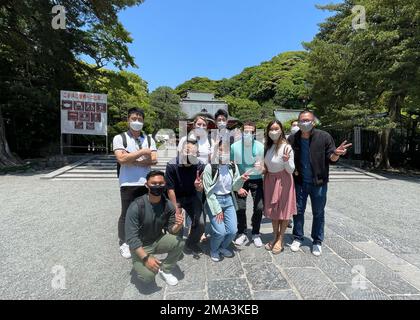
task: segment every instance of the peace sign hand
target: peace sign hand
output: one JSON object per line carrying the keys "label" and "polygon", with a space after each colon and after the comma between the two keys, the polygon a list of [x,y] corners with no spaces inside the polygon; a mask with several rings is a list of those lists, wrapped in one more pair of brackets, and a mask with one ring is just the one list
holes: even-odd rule
{"label": "peace sign hand", "polygon": [[346,154],[347,152],[347,148],[351,147],[352,145],[352,143],[347,144],[346,145],[347,141],[346,139],[335,151],[334,153],[338,156],[342,156]]}
{"label": "peace sign hand", "polygon": [[285,148],[284,153],[282,157],[282,158],[284,162],[288,162],[289,161],[292,149],[293,148],[288,148],[288,150],[286,146]]}
{"label": "peace sign hand", "polygon": [[203,188],[202,177],[204,173],[204,171],[203,171],[200,176],[200,174],[198,170],[197,169],[196,178],[194,182],[194,185],[196,189],[197,190],[201,192]]}

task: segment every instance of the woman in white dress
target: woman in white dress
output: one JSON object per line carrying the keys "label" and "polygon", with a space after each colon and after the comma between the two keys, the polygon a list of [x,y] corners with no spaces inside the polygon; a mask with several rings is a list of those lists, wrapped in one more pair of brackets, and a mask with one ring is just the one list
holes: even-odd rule
{"label": "woman in white dress", "polygon": [[273,230],[273,241],[266,244],[266,249],[272,251],[273,254],[277,254],[283,251],[284,243],[284,235],[290,219],[297,213],[295,188],[292,174],[295,169],[293,150],[285,138],[283,127],[280,121],[274,120],[269,123],[266,131],[265,164],[264,187],[264,215],[268,218],[272,220]]}

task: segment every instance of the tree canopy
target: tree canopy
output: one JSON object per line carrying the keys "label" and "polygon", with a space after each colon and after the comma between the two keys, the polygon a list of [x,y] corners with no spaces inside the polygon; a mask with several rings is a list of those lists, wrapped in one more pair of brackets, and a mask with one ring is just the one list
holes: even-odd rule
{"label": "tree canopy", "polygon": [[[347,0],[340,4],[324,6],[319,8],[337,13],[322,24],[320,32],[312,42],[306,44],[309,54],[309,68],[308,78],[312,86],[312,96],[314,105],[325,124],[333,124],[343,127],[351,127],[355,125],[361,125],[379,132],[381,139],[381,147],[377,155],[377,166],[389,167],[388,150],[391,130],[401,118],[402,111],[419,111],[420,79],[420,2],[416,0],[365,0],[359,1]],[[363,29],[352,29],[352,19],[356,16],[352,12],[352,7],[357,4],[366,7],[366,17],[367,27]],[[374,116],[385,111],[386,117]]]}
{"label": "tree canopy", "polygon": [[[136,105],[146,111],[145,128],[147,132],[155,133],[161,128],[177,128],[177,119],[183,117],[178,102],[190,90],[212,92],[219,98],[227,101],[231,115],[243,121],[254,120],[259,128],[263,128],[273,117],[274,109],[314,109],[325,127],[350,129],[357,125],[377,131],[381,143],[376,156],[376,165],[386,167],[390,165],[388,154],[392,128],[404,122],[414,121],[412,127],[416,130],[420,112],[420,2],[416,0],[345,0],[341,3],[318,7],[322,10],[328,10],[334,14],[320,24],[319,32],[312,41],[304,44],[305,51],[284,52],[256,66],[247,67],[240,73],[229,78],[214,80],[204,77],[195,77],[174,88],[160,87],[149,93],[147,82],[134,73],[123,71],[129,67],[136,67],[135,59],[129,52],[127,45],[132,42],[131,36],[118,19],[118,11],[141,4],[143,0],[63,0],[59,2],[66,8],[66,29],[53,30],[51,9],[58,1],[50,0],[33,1],[29,0],[16,1],[4,0],[0,9],[0,166],[12,165],[20,162],[11,151],[16,151],[23,157],[53,154],[57,152],[60,134],[59,125],[59,91],[64,90],[96,92],[108,94],[109,136],[127,129],[126,117],[128,108]],[[353,23],[357,13],[353,13],[354,5],[362,5],[366,10],[366,28],[354,28]],[[107,70],[108,64],[116,67],[119,71]],[[83,62],[87,56],[92,64]]]}
{"label": "tree canopy", "polygon": [[[120,68],[135,66],[134,59],[128,52],[127,44],[133,40],[118,20],[117,13],[122,9],[142,3],[142,0],[64,0],[59,2],[66,10],[66,28],[57,30],[53,28],[51,23],[54,16],[51,12],[57,1],[47,0],[32,1],[28,0],[16,1],[4,0],[0,8],[0,165],[14,165],[18,160],[11,154],[6,137],[18,151],[21,156],[31,156],[43,154],[43,150],[55,151],[59,140],[59,93],[62,89],[80,91],[86,87],[87,79],[100,77],[100,69],[110,62]],[[92,68],[80,60],[82,55],[92,58],[96,65]]]}

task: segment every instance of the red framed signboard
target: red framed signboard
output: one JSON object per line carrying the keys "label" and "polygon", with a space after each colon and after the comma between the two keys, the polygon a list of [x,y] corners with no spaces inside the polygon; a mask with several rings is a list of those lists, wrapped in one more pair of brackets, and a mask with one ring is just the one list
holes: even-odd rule
{"label": "red framed signboard", "polygon": [[60,107],[61,111],[61,134],[77,134],[100,135],[107,135],[107,95],[103,94],[69,91],[61,91]]}

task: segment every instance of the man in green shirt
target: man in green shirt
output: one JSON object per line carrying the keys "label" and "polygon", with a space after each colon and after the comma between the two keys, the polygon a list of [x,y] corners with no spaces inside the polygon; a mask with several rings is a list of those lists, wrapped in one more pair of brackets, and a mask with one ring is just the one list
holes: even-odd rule
{"label": "man in green shirt", "polygon": [[246,231],[247,227],[246,222],[246,200],[249,192],[251,193],[253,200],[252,233],[252,240],[256,247],[262,247],[262,242],[260,236],[260,227],[262,218],[263,206],[263,188],[262,171],[264,164],[264,145],[260,142],[255,140],[256,128],[255,123],[249,121],[244,123],[243,128],[243,138],[231,145],[231,160],[237,164],[241,175],[245,173],[249,174],[249,180],[245,182],[243,187],[236,193],[235,193],[238,205],[237,215],[238,223],[238,236],[234,243],[241,247],[247,240]]}
{"label": "man in green shirt", "polygon": [[[149,193],[134,200],[130,205],[127,211],[125,226],[126,242],[130,246],[134,269],[137,273],[138,278],[145,283],[152,283],[155,279],[156,274],[159,274],[166,283],[173,286],[177,284],[178,280],[171,272],[182,255],[184,244],[182,237],[182,229],[184,218],[180,209],[175,208],[173,204],[163,196],[165,189],[165,184],[164,173],[160,171],[151,171],[146,178],[146,186]],[[161,261],[154,257],[153,254],[162,254],[164,253],[168,254],[165,260]]]}

